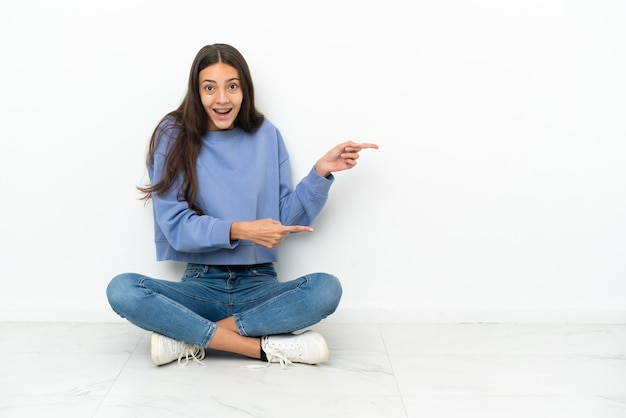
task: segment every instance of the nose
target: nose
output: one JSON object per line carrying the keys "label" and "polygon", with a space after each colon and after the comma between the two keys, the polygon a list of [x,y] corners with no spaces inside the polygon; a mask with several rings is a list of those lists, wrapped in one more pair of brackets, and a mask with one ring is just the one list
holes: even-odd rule
{"label": "nose", "polygon": [[224,89],[220,89],[218,92],[217,100],[216,101],[221,104],[223,103],[227,103],[229,101],[228,96],[225,90]]}

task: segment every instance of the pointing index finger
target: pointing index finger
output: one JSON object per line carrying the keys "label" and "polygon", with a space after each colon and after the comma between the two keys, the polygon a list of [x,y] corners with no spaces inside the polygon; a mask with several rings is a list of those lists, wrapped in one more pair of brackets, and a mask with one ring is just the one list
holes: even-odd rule
{"label": "pointing index finger", "polygon": [[288,226],[284,227],[291,233],[296,232],[313,232],[313,228],[309,227],[310,226],[293,225],[292,226]]}
{"label": "pointing index finger", "polygon": [[379,148],[377,144],[371,143],[354,143],[347,146],[346,147],[346,151],[359,151],[363,149],[377,149]]}

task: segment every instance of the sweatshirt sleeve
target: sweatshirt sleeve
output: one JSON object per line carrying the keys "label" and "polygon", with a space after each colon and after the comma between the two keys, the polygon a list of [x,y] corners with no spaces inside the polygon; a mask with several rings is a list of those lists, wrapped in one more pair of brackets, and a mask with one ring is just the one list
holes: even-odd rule
{"label": "sweatshirt sleeve", "polygon": [[[209,252],[214,250],[235,248],[239,242],[230,240],[230,230],[232,222],[223,220],[206,215],[201,215],[190,208],[188,202],[179,196],[178,191],[182,178],[165,193],[160,195],[154,194],[153,199],[154,217],[157,241],[165,239],[174,250],[181,252]],[[161,140],[154,155],[154,161],[153,166],[149,167],[149,173],[152,184],[155,184],[161,180],[164,169],[166,141]]]}
{"label": "sweatshirt sleeve", "polygon": [[201,215],[189,208],[186,201],[177,199],[173,193],[153,197],[155,222],[165,238],[173,249],[179,252],[206,252],[226,248],[231,249],[237,247],[237,241],[230,241],[230,234],[231,222],[222,220],[206,215]]}
{"label": "sweatshirt sleeve", "polygon": [[335,178],[332,174],[326,178],[321,176],[312,168],[306,176],[298,183],[293,191],[291,191],[291,171],[288,158],[281,165],[281,196],[280,203],[281,223],[288,225],[311,225],[323,208],[328,198],[329,190]]}

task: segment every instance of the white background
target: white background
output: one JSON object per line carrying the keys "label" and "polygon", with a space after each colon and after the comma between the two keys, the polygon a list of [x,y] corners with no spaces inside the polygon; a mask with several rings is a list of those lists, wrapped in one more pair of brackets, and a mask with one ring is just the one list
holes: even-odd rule
{"label": "white background", "polygon": [[295,179],[303,177],[318,157],[337,143],[350,139],[378,143],[381,149],[364,151],[356,170],[338,173],[327,206],[309,235],[290,236],[283,246],[278,268],[283,280],[321,269],[341,278],[345,293],[336,317],[382,320],[467,321],[626,321],[626,5],[622,1],[490,0],[408,1],[166,1],[0,0],[0,183],[2,196],[0,223],[0,320],[118,320],[106,302],[105,287],[114,275],[130,270],[177,281],[183,266],[176,262],[155,262],[151,207],[144,207],[135,186],[146,181],[145,152],[151,131],[163,115],[178,106],[185,92],[189,69],[196,52],[205,44],[221,42],[235,45],[250,63],[260,110],[281,129],[290,152]]}

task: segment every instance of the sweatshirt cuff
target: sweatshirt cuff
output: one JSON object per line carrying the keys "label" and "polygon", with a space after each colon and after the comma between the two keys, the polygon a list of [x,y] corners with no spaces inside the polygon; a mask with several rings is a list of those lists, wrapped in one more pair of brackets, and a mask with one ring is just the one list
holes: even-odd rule
{"label": "sweatshirt cuff", "polygon": [[316,172],[314,166],[305,179],[307,186],[316,194],[327,195],[330,188],[335,179],[334,175],[331,172],[327,177],[323,177]]}
{"label": "sweatshirt cuff", "polygon": [[214,246],[223,248],[232,249],[236,247],[239,241],[231,241],[230,236],[230,231],[232,223],[231,221],[218,220],[213,226],[211,230],[210,237],[210,242],[214,243]]}

